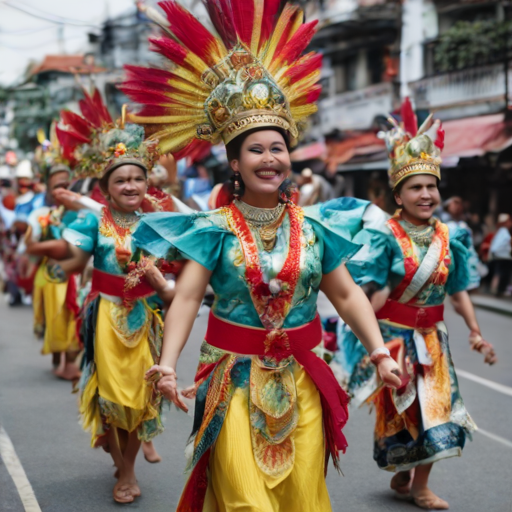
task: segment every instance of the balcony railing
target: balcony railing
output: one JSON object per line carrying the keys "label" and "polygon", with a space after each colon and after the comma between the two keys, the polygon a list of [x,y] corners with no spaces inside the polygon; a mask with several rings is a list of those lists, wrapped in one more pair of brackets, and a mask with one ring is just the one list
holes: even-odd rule
{"label": "balcony railing", "polygon": [[393,109],[393,84],[388,82],[384,82],[360,90],[337,94],[333,96],[325,98],[319,102],[319,122],[323,133],[328,133],[336,129],[341,130],[362,130],[370,128],[376,116],[382,115],[387,116]]}
{"label": "balcony railing", "polygon": [[[425,78],[408,84],[415,100],[416,108],[429,110],[444,109],[465,105],[489,104],[490,112],[496,109],[495,104],[505,104],[505,79],[504,64],[496,64],[447,73]],[[509,98],[511,97],[512,83],[512,69],[508,68],[508,75],[510,87],[509,92]],[[481,110],[481,114],[486,113]]]}

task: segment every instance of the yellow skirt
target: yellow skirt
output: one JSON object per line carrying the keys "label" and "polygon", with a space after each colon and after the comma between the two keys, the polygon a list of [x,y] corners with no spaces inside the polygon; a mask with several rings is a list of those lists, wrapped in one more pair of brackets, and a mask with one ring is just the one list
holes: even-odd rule
{"label": "yellow skirt", "polygon": [[68,282],[60,283],[54,283],[48,280],[45,274],[46,265],[41,264],[35,276],[33,299],[34,323],[34,330],[36,333],[40,332],[44,329],[44,338],[42,354],[46,354],[64,352],[75,351],[79,351],[79,342],[76,333],[76,324],[74,313],[66,307],[66,298]]}
{"label": "yellow skirt", "polygon": [[[97,438],[104,434],[103,423],[131,432],[140,427],[143,422],[156,418],[160,414],[154,403],[153,387],[144,380],[145,372],[155,363],[148,342],[149,325],[144,326],[135,341],[123,338],[114,324],[116,318],[128,316],[123,307],[101,297],[99,305],[95,334],[94,355],[94,369],[88,379],[80,399],[80,410],[84,428],[92,430],[92,446],[95,446]],[[148,307],[148,316],[153,314]]]}
{"label": "yellow skirt", "polygon": [[331,512],[331,506],[324,475],[325,451],[321,402],[319,393],[311,379],[303,369],[297,365],[295,373],[299,413],[298,425],[293,435],[295,446],[295,462],[291,473],[275,486],[271,485],[267,477],[259,470],[254,459],[252,446],[247,391],[241,388],[237,389],[232,399],[224,422],[210,459],[209,483],[202,512],[278,512],[291,511],[318,512]]}

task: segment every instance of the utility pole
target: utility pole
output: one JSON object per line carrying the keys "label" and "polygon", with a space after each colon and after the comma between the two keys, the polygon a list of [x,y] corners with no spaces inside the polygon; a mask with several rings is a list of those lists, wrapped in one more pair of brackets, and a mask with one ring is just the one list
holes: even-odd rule
{"label": "utility pole", "polygon": [[501,5],[503,10],[504,24],[504,62],[505,94],[504,98],[505,102],[505,114],[511,113],[509,98],[510,83],[509,78],[509,65],[510,61],[509,50],[509,32],[507,23],[509,20],[509,16],[510,0],[502,0]]}

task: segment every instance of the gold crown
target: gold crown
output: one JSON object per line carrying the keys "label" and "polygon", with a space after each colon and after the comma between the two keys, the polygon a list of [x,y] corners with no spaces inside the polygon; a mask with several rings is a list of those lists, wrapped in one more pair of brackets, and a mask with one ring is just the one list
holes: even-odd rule
{"label": "gold crown", "polygon": [[295,5],[286,4],[278,17],[276,0],[247,0],[223,4],[210,0],[206,0],[205,5],[220,37],[215,37],[188,12],[175,1],[164,1],[159,4],[167,15],[168,22],[158,13],[146,7],[146,14],[162,26],[167,34],[171,33],[173,37],[149,38],[154,50],[171,62],[165,69],[126,66],[127,79],[119,88],[133,100],[144,105],[140,112],[128,116],[130,121],[144,125],[151,139],[159,141],[162,153],[173,153],[177,159],[190,154],[204,141],[210,143],[229,142],[243,132],[256,127],[278,127],[289,134],[291,146],[298,141],[299,127],[306,118],[317,110],[315,103],[321,91],[318,81],[320,76],[321,56],[313,52],[300,56],[314,34],[316,22],[303,24],[303,11]]}
{"label": "gold crown", "polygon": [[393,189],[405,179],[413,175],[426,174],[441,178],[440,166],[442,161],[440,156],[444,143],[444,132],[439,121],[434,122],[431,114],[418,130],[417,121],[408,97],[401,106],[402,123],[398,124],[392,116],[387,119],[394,127],[389,131],[378,135],[385,139],[390,163],[388,173],[390,185]]}

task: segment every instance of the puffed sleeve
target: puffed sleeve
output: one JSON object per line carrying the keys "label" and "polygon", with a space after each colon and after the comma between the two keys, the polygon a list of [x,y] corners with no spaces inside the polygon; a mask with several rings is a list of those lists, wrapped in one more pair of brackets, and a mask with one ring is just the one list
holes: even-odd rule
{"label": "puffed sleeve", "polygon": [[232,236],[224,216],[218,209],[212,212],[199,212],[187,213],[171,212],[151,213],[142,216],[140,223],[133,235],[133,239],[137,247],[157,257],[174,260],[176,256],[175,251],[178,250],[184,258],[196,261],[209,270],[213,271],[222,252],[223,243],[225,236]]}
{"label": "puffed sleeve", "polygon": [[81,249],[86,252],[93,253],[97,243],[99,224],[99,218],[97,214],[86,210],[81,210],[78,214],[77,218],[64,229],[62,236],[67,242]]}
{"label": "puffed sleeve", "polygon": [[467,246],[467,236],[463,229],[458,229],[452,234],[450,234],[450,249],[452,256],[452,261],[449,272],[446,288],[447,293],[451,295],[467,289],[470,281],[469,263],[470,257],[470,252]]}
{"label": "puffed sleeve", "polygon": [[304,208],[304,216],[312,226],[318,240],[322,245],[322,269],[324,274],[328,274],[342,263],[347,261],[358,252],[361,246],[353,241],[355,235],[362,226],[362,218],[365,210],[370,203],[352,198],[340,198],[324,203]]}
{"label": "puffed sleeve", "polygon": [[370,205],[365,211],[362,218],[362,227],[355,235],[353,239],[354,242],[362,245],[361,249],[353,256],[347,264],[347,268],[358,285],[363,285],[371,283],[375,283],[379,288],[383,288],[388,283],[390,271],[393,263],[393,256],[390,246],[392,235],[386,224],[389,216],[379,208],[374,205]]}

